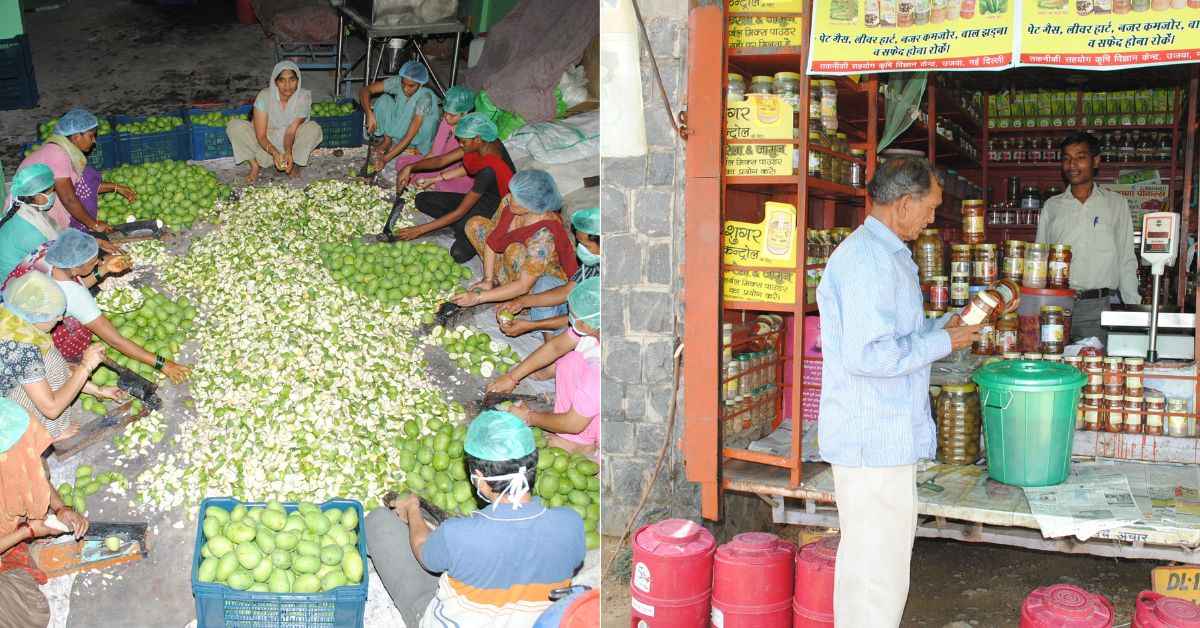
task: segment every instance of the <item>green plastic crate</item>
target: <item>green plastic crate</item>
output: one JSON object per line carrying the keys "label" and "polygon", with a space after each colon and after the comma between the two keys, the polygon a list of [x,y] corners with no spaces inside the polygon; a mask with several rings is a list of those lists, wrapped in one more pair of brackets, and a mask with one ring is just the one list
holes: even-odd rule
{"label": "green plastic crate", "polygon": [[0,0],[0,39],[11,39],[23,34],[23,22],[19,0]]}

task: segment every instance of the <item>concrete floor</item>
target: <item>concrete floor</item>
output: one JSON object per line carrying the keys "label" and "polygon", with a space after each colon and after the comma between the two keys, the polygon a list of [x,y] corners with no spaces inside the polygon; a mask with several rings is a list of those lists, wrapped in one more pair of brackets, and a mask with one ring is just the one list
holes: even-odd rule
{"label": "concrete floor", "polygon": [[[71,0],[67,8],[26,15],[25,30],[30,35],[41,99],[37,109],[0,112],[0,157],[7,177],[11,177],[19,160],[18,146],[35,138],[37,124],[79,105],[102,115],[162,113],[198,100],[234,103],[250,99],[264,86],[274,61],[273,48],[260,27],[234,24],[232,2],[206,1],[204,9],[178,12],[125,0]],[[152,540],[148,559],[102,573],[92,572],[79,575],[70,586],[70,617],[54,625],[106,628],[119,625],[142,627],[183,627],[195,619],[189,567],[194,547],[195,525],[182,510],[163,513],[139,512],[128,500],[104,493],[91,497],[89,517],[98,521],[149,520]],[[320,178],[341,177],[362,164],[365,148],[341,151],[320,149],[311,166],[295,181],[266,170],[260,184],[282,183],[299,187]],[[94,464],[101,472],[111,469],[112,445],[105,442],[62,464],[52,458],[56,480],[72,478],[77,464]],[[169,428],[159,448],[165,448],[188,414],[186,387],[164,386],[162,392]],[[333,73],[306,72],[302,81],[318,101],[333,97]],[[446,393],[461,401],[476,399],[485,382],[458,372],[453,376],[460,382]],[[240,187],[245,170],[228,159],[204,163],[224,181]],[[430,352],[430,371],[446,381],[453,368],[442,353]],[[502,340],[490,312],[482,309],[467,324],[486,330]],[[385,596],[368,602],[368,612],[379,611],[374,626],[388,625]],[[540,343],[531,337],[510,341],[519,354],[526,355]],[[520,392],[553,392],[552,383],[538,383],[523,387]],[[146,459],[119,470],[131,479],[146,466]],[[446,59],[433,60],[438,75],[448,75]],[[599,551],[589,556],[590,573],[594,573]],[[598,162],[583,169],[598,175]],[[351,39],[350,52],[362,44]],[[436,239],[448,244],[445,233]]]}

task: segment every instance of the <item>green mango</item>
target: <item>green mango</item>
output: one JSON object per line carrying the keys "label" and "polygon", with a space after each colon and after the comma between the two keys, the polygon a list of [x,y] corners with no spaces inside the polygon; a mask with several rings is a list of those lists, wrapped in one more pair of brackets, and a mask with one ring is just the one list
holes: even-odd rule
{"label": "green mango", "polygon": [[319,591],[321,586],[321,581],[315,575],[306,573],[296,578],[292,586],[292,592],[297,593],[313,593]]}
{"label": "green mango", "polygon": [[250,573],[242,569],[236,569],[229,577],[227,582],[228,586],[236,590],[247,590],[254,582],[253,578]]}
{"label": "green mango", "polygon": [[249,542],[245,542],[238,545],[235,551],[238,562],[243,569],[250,570],[254,569],[262,561],[262,553],[256,544]]}
{"label": "green mango", "polygon": [[302,555],[293,557],[292,568],[294,572],[306,574],[314,574],[321,568],[321,561],[315,556]]}
{"label": "green mango", "polygon": [[268,581],[268,588],[271,593],[289,593],[292,591],[291,582],[287,572],[280,569],[273,571]]}
{"label": "green mango", "polygon": [[344,553],[341,566],[348,583],[355,584],[359,583],[363,577],[364,567],[362,559],[357,551],[349,551]]}
{"label": "green mango", "polygon": [[239,567],[236,553],[230,552],[219,558],[216,574],[216,581],[221,582],[225,582]]}
{"label": "green mango", "polygon": [[216,574],[219,561],[217,558],[206,558],[201,564],[198,570],[197,581],[205,583],[210,583],[214,581]]}
{"label": "green mango", "polygon": [[324,565],[336,565],[341,563],[343,557],[343,553],[339,545],[326,545],[321,548],[320,559]]}

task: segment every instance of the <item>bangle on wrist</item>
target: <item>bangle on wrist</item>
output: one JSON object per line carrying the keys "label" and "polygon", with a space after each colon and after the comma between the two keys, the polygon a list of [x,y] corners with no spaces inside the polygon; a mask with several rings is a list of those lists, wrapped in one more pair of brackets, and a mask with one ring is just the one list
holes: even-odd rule
{"label": "bangle on wrist", "polygon": [[98,264],[93,270],[93,276],[97,282],[101,282],[101,278],[100,265]]}
{"label": "bangle on wrist", "polygon": [[159,371],[163,369],[166,361],[164,357],[156,354],[155,359],[154,368]]}

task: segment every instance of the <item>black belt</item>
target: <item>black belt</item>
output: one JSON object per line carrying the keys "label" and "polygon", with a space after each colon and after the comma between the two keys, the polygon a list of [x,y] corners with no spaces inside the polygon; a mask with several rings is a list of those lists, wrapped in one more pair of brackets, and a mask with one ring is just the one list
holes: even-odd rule
{"label": "black belt", "polygon": [[1109,288],[1104,288],[1100,289],[1097,289],[1078,291],[1075,296],[1079,300],[1093,299],[1102,298],[1117,294],[1117,291]]}

